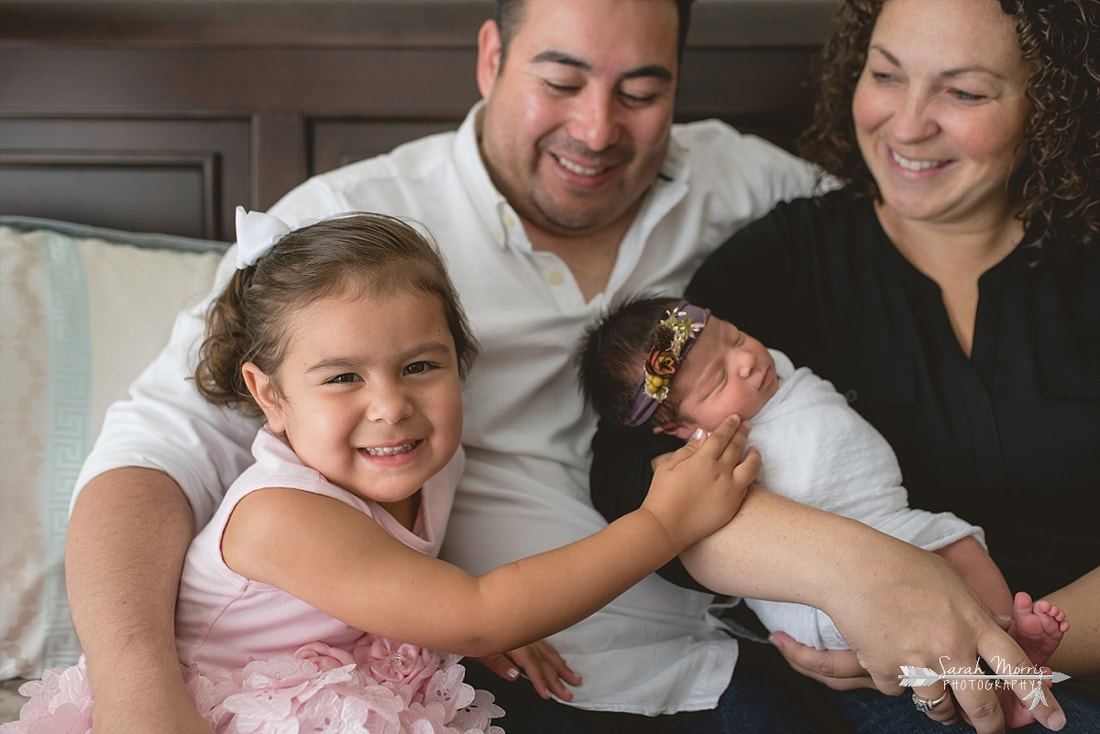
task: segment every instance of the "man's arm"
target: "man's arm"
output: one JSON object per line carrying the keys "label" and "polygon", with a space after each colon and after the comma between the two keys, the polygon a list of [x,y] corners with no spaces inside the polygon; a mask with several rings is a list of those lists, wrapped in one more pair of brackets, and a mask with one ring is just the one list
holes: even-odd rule
{"label": "man's arm", "polygon": [[179,734],[209,734],[213,731],[197,712],[184,685],[175,644],[174,612],[183,560],[196,528],[211,516],[226,485],[246,466],[255,426],[235,413],[212,406],[200,397],[190,381],[191,355],[203,332],[203,306],[179,314],[168,345],[130,387],[131,399],[111,406],[98,439],[77,480],[66,538],[66,575],[70,612],[82,645],[95,698],[93,712],[96,731],[110,734],[156,730]]}
{"label": "man's arm", "polygon": [[71,514],[66,543],[66,580],[72,618],[86,656],[95,701],[94,722],[97,733],[146,731],[150,721],[157,721],[157,731],[184,734],[210,734],[214,729],[200,717],[184,685],[175,644],[174,611],[183,559],[195,531],[192,510],[179,486],[164,473],[150,469],[126,468],[104,473],[89,482],[78,497]]}
{"label": "man's arm", "polygon": [[[175,642],[174,611],[185,553],[197,529],[212,516],[226,488],[252,460],[250,447],[261,421],[206,402],[193,387],[193,362],[203,335],[206,308],[235,270],[235,249],[225,254],[208,300],[178,315],[168,345],[130,387],[131,399],[110,406],[100,435],[77,480],[66,542],[66,572],[70,609],[85,655],[95,696],[94,713],[97,733],[158,731],[209,734],[211,729],[199,716],[183,684]],[[283,200],[321,217],[335,205],[315,198],[304,186],[302,195],[292,192]]]}

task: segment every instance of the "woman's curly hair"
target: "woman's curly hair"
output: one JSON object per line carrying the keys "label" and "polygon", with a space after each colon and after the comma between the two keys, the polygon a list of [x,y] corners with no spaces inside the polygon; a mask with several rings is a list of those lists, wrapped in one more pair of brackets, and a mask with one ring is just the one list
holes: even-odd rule
{"label": "woman's curly hair", "polygon": [[[1028,229],[1030,240],[1038,242],[1046,253],[1068,255],[1100,243],[1100,0],[1000,0],[1001,9],[1013,18],[1024,59],[1033,67],[1026,92],[1033,107],[1023,133],[1024,159],[1009,185],[1022,201],[1020,217]],[[800,153],[849,185],[859,195],[878,197],[879,192],[857,144],[852,111],[852,97],[866,61],[872,31],[885,0],[844,0],[838,8],[834,28],[818,61],[818,85],[811,125],[798,140]]]}

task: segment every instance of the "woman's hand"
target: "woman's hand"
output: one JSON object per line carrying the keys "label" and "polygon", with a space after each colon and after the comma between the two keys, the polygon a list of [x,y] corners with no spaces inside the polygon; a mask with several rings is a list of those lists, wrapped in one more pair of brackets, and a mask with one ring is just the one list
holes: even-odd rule
{"label": "woman's hand", "polygon": [[565,684],[576,686],[582,685],[582,678],[570,668],[554,647],[544,639],[507,652],[473,659],[485,666],[504,679],[513,681],[519,678],[522,671],[540,697],[547,700],[552,695],[564,701],[571,701],[573,696]]}
{"label": "woman's hand", "polygon": [[[900,665],[929,668],[937,672],[976,670],[979,657],[997,670],[1028,670],[1034,667],[1018,644],[1002,629],[994,615],[981,603],[951,565],[937,556],[897,541],[889,553],[884,547],[872,564],[866,565],[864,575],[836,592],[825,608],[853,649],[861,666],[867,670],[880,691],[893,695],[908,693],[899,682]],[[962,714],[980,734],[1004,731],[1005,718],[995,690],[964,680],[952,682],[951,694],[928,715],[936,721],[947,722]],[[860,677],[848,661],[799,654],[802,666],[818,665],[818,675],[833,680]],[[1066,719],[1053,695],[1049,695],[1032,712],[1038,722],[1049,729],[1060,730]],[[913,688],[911,693],[928,700],[940,699],[945,690],[944,683],[938,680],[931,685]],[[1014,686],[1012,690],[1021,700],[1030,690],[1027,686]]]}

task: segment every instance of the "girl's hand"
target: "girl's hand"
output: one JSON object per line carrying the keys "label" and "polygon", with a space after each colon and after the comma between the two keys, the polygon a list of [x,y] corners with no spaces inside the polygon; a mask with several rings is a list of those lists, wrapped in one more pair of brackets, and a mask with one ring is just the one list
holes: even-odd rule
{"label": "girl's hand", "polygon": [[685,548],[716,531],[730,521],[739,509],[750,484],[759,471],[762,462],[755,447],[742,459],[750,428],[741,422],[738,416],[730,416],[708,437],[700,431],[658,466],[642,508],[653,514],[673,539]]}
{"label": "girl's hand", "polygon": [[572,701],[573,695],[564,684],[578,686],[582,684],[582,678],[571,669],[553,646],[544,639],[508,652],[473,659],[481,663],[506,680],[516,680],[520,675],[521,669],[540,697],[548,700],[552,694],[563,701]]}

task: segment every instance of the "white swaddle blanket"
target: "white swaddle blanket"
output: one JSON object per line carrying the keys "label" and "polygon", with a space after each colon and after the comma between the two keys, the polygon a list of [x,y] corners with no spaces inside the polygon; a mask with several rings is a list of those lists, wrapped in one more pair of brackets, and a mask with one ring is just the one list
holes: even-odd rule
{"label": "white swaddle blanket", "polygon": [[[891,447],[878,431],[855,411],[833,385],[804,367],[796,370],[787,355],[771,349],[780,383],[777,393],[752,420],[750,443],[760,448],[764,466],[756,480],[761,486],[798,502],[853,519],[931,552],[967,536],[974,536],[984,545],[984,532],[951,513],[933,513],[909,507],[907,493],[901,482],[901,471]],[[782,630],[800,642],[822,649],[844,649],[848,647],[829,617],[819,609],[799,604],[745,599],[769,631]]]}

